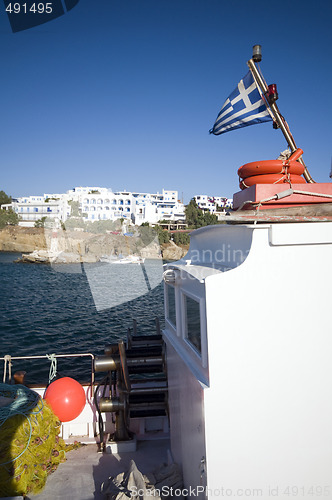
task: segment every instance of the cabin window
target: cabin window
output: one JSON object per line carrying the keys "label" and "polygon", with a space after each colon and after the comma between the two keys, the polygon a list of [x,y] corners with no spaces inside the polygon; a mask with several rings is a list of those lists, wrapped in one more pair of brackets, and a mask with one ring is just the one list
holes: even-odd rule
{"label": "cabin window", "polygon": [[170,285],[166,285],[167,293],[167,318],[173,325],[176,329],[176,310],[175,293],[175,289],[174,287]]}
{"label": "cabin window", "polygon": [[189,343],[201,354],[201,331],[200,310],[200,306],[199,302],[184,294],[185,321],[185,336]]}

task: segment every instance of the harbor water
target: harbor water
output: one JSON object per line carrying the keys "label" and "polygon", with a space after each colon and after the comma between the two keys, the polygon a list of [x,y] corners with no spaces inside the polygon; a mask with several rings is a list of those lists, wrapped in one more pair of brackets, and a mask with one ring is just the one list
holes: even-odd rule
{"label": "harbor water", "polygon": [[[111,344],[126,339],[128,327],[132,327],[132,320],[136,318],[138,325],[138,334],[155,333],[155,318],[159,317],[162,328],[164,319],[162,276],[162,261],[146,261],[144,265],[130,265],[94,264],[53,266],[38,264],[23,264],[13,262],[21,256],[14,253],[0,253],[0,301],[1,305],[0,322],[0,356],[10,355],[15,356],[78,353],[90,352],[96,355],[102,355],[106,344]],[[12,371],[26,370],[26,383],[48,383],[50,360],[17,361],[13,361]],[[82,381],[89,381],[90,361],[86,359],[58,359],[57,368],[59,376],[71,376]],[[118,268],[115,280],[114,267]],[[0,373],[2,380],[3,364]],[[117,300],[108,300],[114,296]]]}

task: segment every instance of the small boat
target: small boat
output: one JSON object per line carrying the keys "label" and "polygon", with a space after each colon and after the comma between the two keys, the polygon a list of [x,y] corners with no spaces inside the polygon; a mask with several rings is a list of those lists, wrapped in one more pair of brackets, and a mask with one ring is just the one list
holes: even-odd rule
{"label": "small boat", "polygon": [[117,264],[143,264],[145,260],[146,259],[139,256],[132,255],[128,255],[128,256],[121,258],[117,260],[114,260],[110,263]]}
{"label": "small boat", "polygon": [[109,255],[111,256],[101,256],[100,258],[100,262],[112,264],[143,264],[145,260],[146,259],[139,256],[134,255],[130,255],[123,257],[117,257],[113,255]]}

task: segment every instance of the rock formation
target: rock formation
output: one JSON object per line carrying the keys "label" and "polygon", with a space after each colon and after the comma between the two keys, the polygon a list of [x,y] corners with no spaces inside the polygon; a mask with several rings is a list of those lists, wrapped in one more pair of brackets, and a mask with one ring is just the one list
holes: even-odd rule
{"label": "rock formation", "polygon": [[19,262],[30,263],[78,263],[99,262],[102,257],[109,256],[116,257],[130,255],[138,255],[147,259],[162,257],[166,260],[177,260],[187,253],[187,247],[180,247],[171,241],[160,246],[156,237],[147,240],[137,234],[132,237],[119,234],[106,233],[98,234],[75,230],[64,230],[60,228],[53,230],[49,230],[41,228],[28,228],[17,226],[10,226],[0,231],[0,251],[18,252],[23,254]]}

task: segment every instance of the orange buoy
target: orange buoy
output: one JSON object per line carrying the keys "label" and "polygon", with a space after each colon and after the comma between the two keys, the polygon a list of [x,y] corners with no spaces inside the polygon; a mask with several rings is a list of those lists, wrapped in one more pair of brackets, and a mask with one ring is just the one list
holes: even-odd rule
{"label": "orange buoy", "polygon": [[85,406],[86,398],[84,390],[80,383],[69,377],[65,377],[58,379],[51,383],[46,390],[44,398],[61,422],[67,422],[72,420],[79,416]]}
{"label": "orange buoy", "polygon": [[272,173],[268,174],[258,175],[254,175],[247,177],[240,181],[240,187],[242,190],[253,185],[258,184],[279,184],[283,183],[290,182],[295,184],[306,183],[305,179],[299,175],[293,174],[287,175],[285,174]]}
{"label": "orange buoy", "polygon": [[[245,179],[252,176],[257,176],[269,174],[285,174],[287,173],[299,176],[304,173],[305,167],[297,161],[289,160],[285,162],[281,160],[265,160],[258,162],[253,162],[245,164],[238,169],[238,174],[241,179]],[[272,183],[261,180],[256,183]]]}

